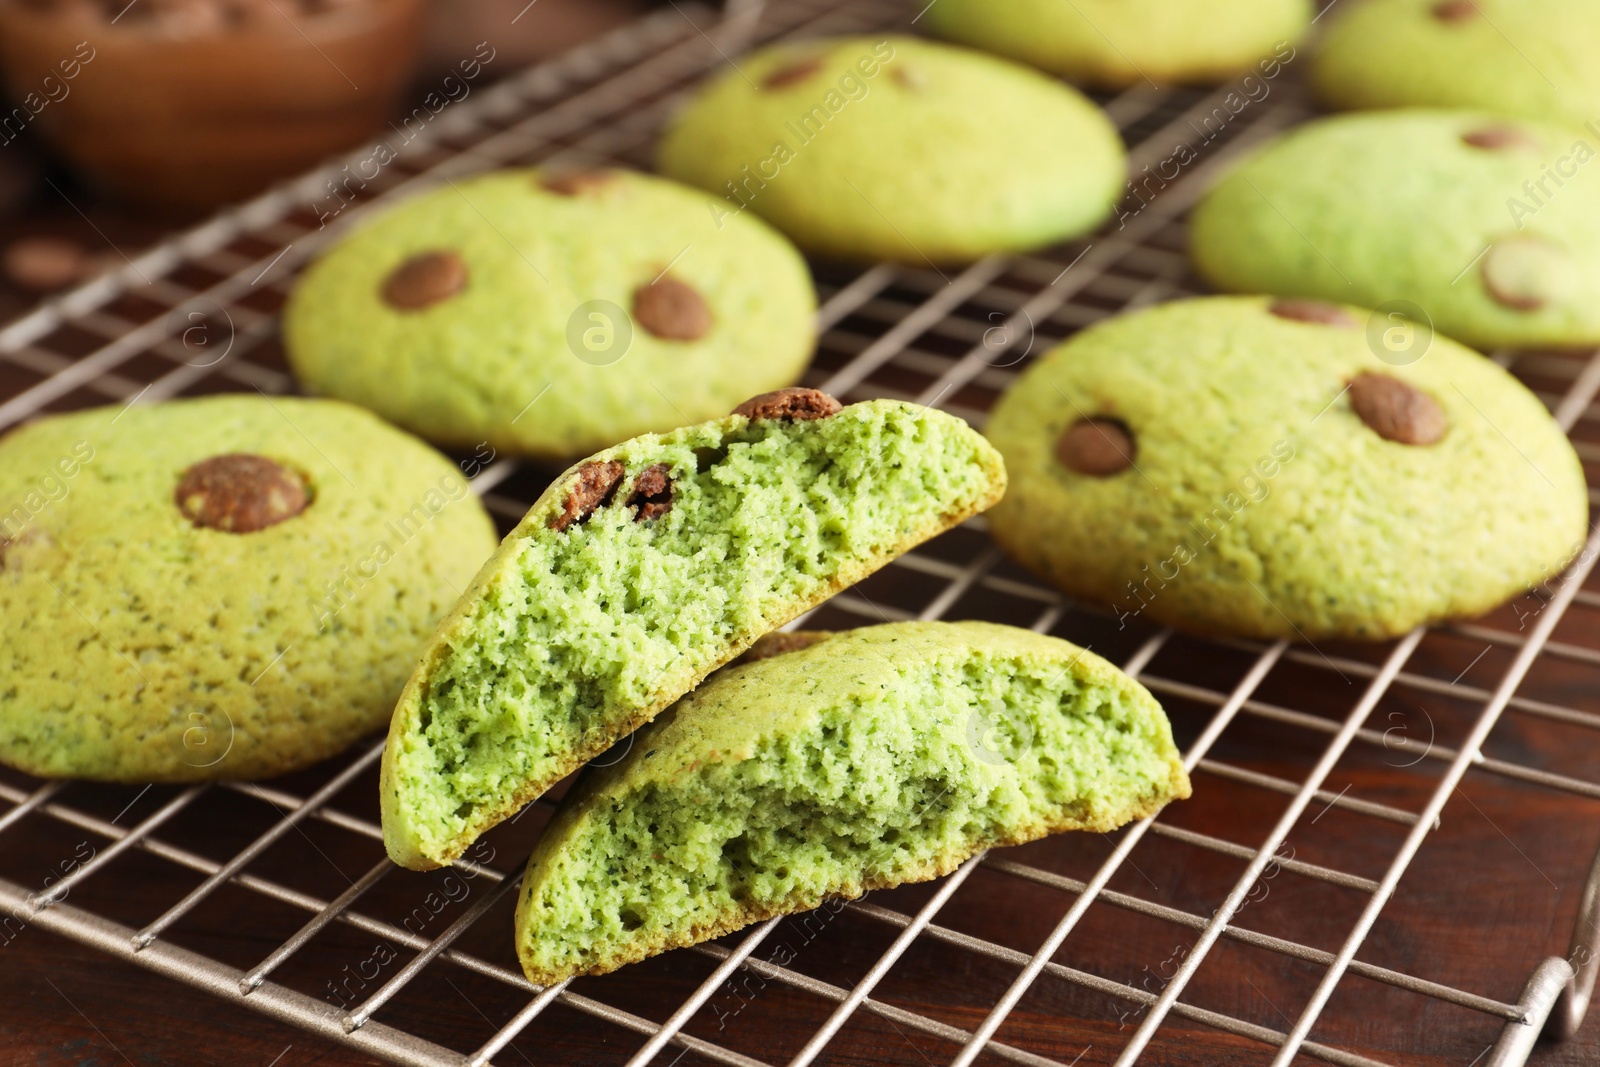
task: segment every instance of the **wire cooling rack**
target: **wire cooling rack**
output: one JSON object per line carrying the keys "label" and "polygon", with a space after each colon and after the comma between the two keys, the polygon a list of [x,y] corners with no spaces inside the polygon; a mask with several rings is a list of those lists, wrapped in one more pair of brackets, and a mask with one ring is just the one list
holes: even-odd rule
{"label": "wire cooling rack", "polygon": [[[1541,1029],[1569,1036],[1581,1022],[1594,967],[1597,882],[1565,892],[1523,850],[1554,835],[1587,853],[1596,806],[1600,677],[1593,537],[1567,575],[1483,621],[1417,632],[1385,646],[1316,647],[1191,639],[1064,599],[1003,560],[975,519],[821,607],[809,624],[836,627],[900,618],[987,617],[1069,637],[1117,660],[1166,702],[1196,781],[1195,799],[1114,835],[1075,835],[974,858],[945,879],[778,921],[601,977],[538,990],[521,977],[510,949],[509,916],[522,855],[550,805],[540,802],[443,875],[390,874],[375,816],[376,744],[284,782],[138,790],[0,777],[0,944],[33,925],[400,1065],[537,1062],[956,1063],[1192,1062],[1196,1046],[1223,1062],[1445,1063],[1457,1048],[1499,1067],[1525,1062]],[[675,6],[396,131],[398,157],[371,177],[369,149],[216,217],[0,331],[0,427],[80,406],[228,390],[290,391],[275,318],[297,269],[374,199],[390,200],[451,176],[536,160],[645,165],[662,120],[695,84],[762,40],[836,33],[911,31],[916,10],[882,0],[795,0],[777,5]],[[1212,91],[1135,88],[1101,101],[1132,149],[1134,180],[1116,221],[1094,238],[1035,255],[987,258],[962,269],[818,266],[821,344],[807,381],[847,400],[886,395],[938,405],[976,423],[1030,356],[1104,316],[1198,291],[1183,257],[1182,217],[1217,169],[1250,145],[1306,117],[1290,60],[1284,73]],[[1600,355],[1497,355],[1541,395],[1591,466],[1600,459]],[[514,522],[553,472],[479,454],[461,462],[503,528]],[[1484,884],[1507,886],[1516,911],[1536,911],[1550,937],[1478,956],[1472,904]],[[1392,916],[1384,910],[1415,860],[1463,887],[1443,915]],[[1507,834],[1461,787],[1467,775],[1536,799],[1550,817]],[[221,947],[213,904],[245,895],[257,952]],[[1511,848],[1463,847],[1441,815],[1465,799]],[[171,891],[159,913],[132,913],[118,889],[132,880]],[[1406,1020],[1421,1042],[1400,1046],[1365,1024],[1373,1017]],[[88,836],[71,857],[58,856],[63,826]],[[1585,883],[1582,860],[1556,873],[1570,890]],[[462,998],[455,1011],[433,1010],[443,982]],[[43,864],[57,880],[27,882]]]}

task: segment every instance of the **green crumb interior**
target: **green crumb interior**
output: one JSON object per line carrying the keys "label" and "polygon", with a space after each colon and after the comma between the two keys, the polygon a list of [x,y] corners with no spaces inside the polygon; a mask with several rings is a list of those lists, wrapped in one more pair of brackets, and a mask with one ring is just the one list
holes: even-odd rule
{"label": "green crumb interior", "polygon": [[[393,787],[401,815],[425,856],[460,853],[452,846],[504,817],[683,693],[749,642],[958,518],[991,504],[1003,486],[1003,470],[991,448],[961,420],[910,404],[872,402],[849,406],[824,420],[801,422],[730,419],[630,441],[595,458],[622,462],[627,472],[608,504],[561,532],[549,527],[566,494],[542,501],[502,548],[462,617],[446,624],[398,755]],[[639,473],[657,463],[670,468],[673,506],[658,520],[641,521],[626,499]]]}
{"label": "green crumb interior", "polygon": [[[575,973],[607,970],[665,948],[700,941],[773,914],[814,907],[829,896],[939,876],[985,846],[1016,843],[1064,829],[1109,830],[1189,792],[1165,716],[1147,692],[1094,656],[1075,663],[1066,653],[1009,655],[993,647],[971,651],[954,640],[928,651],[948,635],[1007,631],[987,624],[900,624],[834,638],[823,645],[722,672],[636,740],[634,752],[549,829],[530,863],[519,918],[519,949],[529,976],[540,983]],[[1023,632],[1021,637],[1076,653],[1069,645]]]}

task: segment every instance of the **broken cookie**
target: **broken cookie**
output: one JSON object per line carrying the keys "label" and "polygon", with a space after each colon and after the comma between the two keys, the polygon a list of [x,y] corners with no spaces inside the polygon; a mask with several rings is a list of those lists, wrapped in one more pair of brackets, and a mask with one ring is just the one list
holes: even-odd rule
{"label": "broken cookie", "polygon": [[748,418],[738,415],[624,442],[587,459],[558,477],[483,569],[426,649],[395,710],[382,777],[383,828],[389,855],[403,866],[424,870],[450,862],[483,833],[656,714],[759,638],[928,538],[995,503],[1004,489],[1004,469],[989,443],[958,418],[918,405],[882,400],[844,406],[818,392],[811,403],[834,411],[822,418]]}

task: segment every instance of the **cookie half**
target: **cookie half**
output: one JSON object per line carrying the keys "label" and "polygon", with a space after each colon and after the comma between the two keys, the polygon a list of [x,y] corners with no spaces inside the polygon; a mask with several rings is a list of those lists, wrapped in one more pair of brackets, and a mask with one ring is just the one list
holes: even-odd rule
{"label": "cookie half", "polygon": [[478,836],[653,716],[767,633],[915,545],[995,503],[1005,488],[1003,465],[988,443],[959,419],[928,408],[886,400],[843,406],[815,390],[794,390],[741,405],[741,413],[660,436],[648,435],[599,453],[558,477],[484,568],[428,647],[395,712],[383,768],[383,827],[390,856],[403,866],[424,869],[448,863]]}
{"label": "cookie half", "polygon": [[1294,44],[1304,35],[1313,13],[1311,0],[1215,0],[1202,6],[1187,0],[941,0],[927,8],[924,18],[930,29],[953,40],[1031,64],[1082,84],[1112,91],[1140,84],[1211,84],[1252,71],[1270,78],[1295,56]]}
{"label": "cookie half", "polygon": [[991,533],[1012,556],[1068,593],[1111,605],[1123,626],[1141,618],[1201,633],[1296,639],[1390,637],[1434,621],[1481,614],[1560,570],[1582,546],[1587,531],[1587,495],[1582,468],[1569,441],[1538,399],[1496,363],[1402,319],[1380,316],[1372,333],[1366,310],[1299,300],[1220,297],[1175,302],[1107,321],[1077,335],[1030,367],[998,402],[986,430],[1012,474],[1007,498],[988,516]]}
{"label": "cookie half", "polygon": [[12,503],[0,520],[0,760],[35,775],[135,782],[260,778],[288,772],[332,755],[384,724],[423,643],[496,544],[494,527],[459,471],[445,457],[358,408],[332,401],[226,396],[127,408],[109,407],[43,419],[0,439],[0,499]]}
{"label": "cookie half", "polygon": [[1012,627],[968,622],[888,624],[837,634],[809,647],[720,672],[641,733],[617,764],[588,772],[541,835],[524,878],[515,922],[518,953],[529,981],[546,986],[577,974],[604,973],[668,949],[705,941],[774,915],[815,908],[828,899],[939,877],[984,848],[1016,844],[1066,830],[1108,831],[1190,795],[1190,785],[1161,707],[1142,686],[1099,657],[1066,642]]}
{"label": "cookie half", "polygon": [[1600,8],[1590,0],[1369,0],[1329,9],[1326,29],[1312,58],[1311,79],[1315,94],[1328,106],[1346,109],[1381,109],[1411,107],[1452,107],[1478,109],[1529,120],[1583,125],[1600,120],[1600,68],[1593,60],[1600,51]]}
{"label": "cookie half", "polygon": [[797,382],[813,351],[815,296],[806,264],[792,245],[755,216],[716,219],[703,194],[668,181],[624,170],[552,171],[519,169],[454,182],[389,210],[342,241],[307,271],[291,295],[284,317],[285,348],[296,376],[309,390],[361,404],[439,444],[470,448],[485,442],[499,451],[565,462],[637,435],[715,417],[751,395]]}
{"label": "cookie half", "polygon": [[1381,308],[1401,300],[1415,305],[1410,317],[1426,317],[1436,329],[1479,348],[1595,345],[1600,338],[1600,237],[1600,137],[1588,131],[1499,118],[1481,113],[1410,111],[1339,116],[1310,123],[1280,138],[1228,173],[1195,208],[1191,223],[1191,254],[1198,272],[1222,289],[1316,298]]}
{"label": "cookie half", "polygon": [[719,217],[764,216],[811,253],[850,259],[889,259],[917,265],[959,263],[993,252],[1039,247],[1091,232],[1109,216],[1125,182],[1125,154],[1117,131],[1092,101],[1031,69],[969,50],[910,37],[825,39],[759,50],[703,89],[676,117],[659,147],[662,172],[713,193]]}

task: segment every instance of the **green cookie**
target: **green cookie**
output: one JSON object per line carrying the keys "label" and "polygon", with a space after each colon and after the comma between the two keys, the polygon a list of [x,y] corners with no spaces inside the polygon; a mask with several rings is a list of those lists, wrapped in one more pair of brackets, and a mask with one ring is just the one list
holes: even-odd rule
{"label": "green cookie", "polygon": [[495,528],[460,474],[447,459],[362,410],[333,401],[227,396],[127,408],[103,408],[40,420],[0,440],[0,616],[6,632],[0,657],[0,760],[33,774],[134,782],[261,778],[297,769],[332,755],[383,725],[424,641],[495,545]]}
{"label": "green cookie", "polygon": [[645,432],[664,430],[726,412],[747,396],[796,382],[813,352],[815,299],[807,267],[793,246],[755,217],[714,219],[701,195],[662,179],[624,171],[554,172],[515,169],[453,183],[392,209],[342,242],[304,274],[284,313],[285,344],[296,375],[309,389],[360,404],[440,444],[467,447],[486,442],[499,451],[564,461]]}
{"label": "green cookie", "polygon": [[588,775],[565,801],[531,856],[516,917],[518,952],[529,981],[547,986],[579,973],[603,973],[667,949],[701,942],[769,917],[818,907],[829,899],[939,877],[985,848],[1017,844],[1066,830],[1108,831],[1190,795],[1189,783],[1162,709],[1144,688],[1103,659],[1061,640],[995,624],[909,622],[834,634],[808,648],[722,671],[635,737],[622,760]]}
{"label": "green cookie", "polygon": [[826,39],[755,52],[701,91],[677,117],[660,144],[660,170],[717,194],[711,209],[725,223],[751,212],[761,214],[814,254],[854,259],[888,259],[915,264],[964,262],[995,252],[1034,248],[1089,233],[1108,217],[1125,184],[1125,155],[1115,128],[1086,97],[1034,71],[972,51],[908,37]]}
{"label": "green cookie", "polygon": [[481,571],[426,650],[395,711],[383,768],[381,792],[384,839],[394,862],[417,870],[448,864],[477,837],[655,715],[764,634],[883,566],[900,553],[993,504],[1004,490],[1004,469],[990,444],[958,418],[921,406],[879,400],[844,407],[816,390],[794,389],[748,401],[731,416],[659,436],[645,435],[589,458],[557,479]]}
{"label": "green cookie", "polygon": [[929,7],[924,17],[932,30],[957,41],[1035,65],[1081,84],[1114,91],[1141,83],[1213,84],[1245,72],[1264,60],[1259,70],[1269,78],[1296,54],[1293,45],[1306,31],[1312,14],[1312,0],[1213,0],[1201,6],[1192,0],[940,0]]}
{"label": "green cookie", "polygon": [[1098,324],[1051,352],[1019,378],[996,406],[986,431],[1012,472],[1010,492],[988,518],[993,535],[1015,558],[1068,593],[1112,605],[1122,625],[1140,617],[1201,633],[1312,640],[1326,637],[1385,638],[1434,621],[1481,614],[1560,570],[1582,545],[1587,527],[1587,490],[1575,451],[1537,398],[1499,366],[1464,347],[1393,318],[1370,328],[1367,311],[1301,300],[1216,296],[1172,303]]}
{"label": "green cookie", "polygon": [[1476,113],[1411,111],[1340,116],[1313,122],[1276,140],[1225,176],[1193,211],[1190,248],[1197,271],[1223,290],[1310,297],[1383,308],[1395,301],[1411,301],[1440,331],[1480,348],[1593,345],[1600,339],[1600,172],[1600,137],[1589,131],[1492,118]]}
{"label": "green cookie", "polygon": [[1314,91],[1328,106],[1353,109],[1423,106],[1473,108],[1526,119],[1582,125],[1600,120],[1600,5],[1590,0],[1347,0],[1329,15],[1327,30],[1314,55],[1311,72]]}

